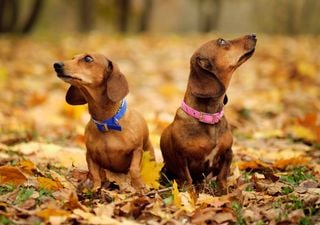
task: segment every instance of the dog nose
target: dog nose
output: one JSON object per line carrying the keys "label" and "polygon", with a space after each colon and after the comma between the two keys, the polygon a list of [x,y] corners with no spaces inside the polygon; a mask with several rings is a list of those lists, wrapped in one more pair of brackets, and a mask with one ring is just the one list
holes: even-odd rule
{"label": "dog nose", "polygon": [[55,70],[56,71],[62,71],[63,70],[63,66],[64,66],[63,62],[56,62],[56,64],[55,62],[53,66]]}
{"label": "dog nose", "polygon": [[254,40],[256,40],[256,34],[252,34],[248,35],[248,38]]}

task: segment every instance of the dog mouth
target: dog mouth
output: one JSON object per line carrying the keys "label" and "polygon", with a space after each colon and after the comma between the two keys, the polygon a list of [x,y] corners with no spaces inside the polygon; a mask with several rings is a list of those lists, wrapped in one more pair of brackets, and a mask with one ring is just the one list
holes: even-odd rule
{"label": "dog mouth", "polygon": [[241,64],[251,57],[255,51],[255,48],[252,48],[251,50],[247,52],[239,58],[238,63],[239,64]]}
{"label": "dog mouth", "polygon": [[57,75],[60,79],[65,80],[75,80],[82,81],[82,79],[76,77],[70,76],[72,75],[68,75],[61,73],[57,73]]}

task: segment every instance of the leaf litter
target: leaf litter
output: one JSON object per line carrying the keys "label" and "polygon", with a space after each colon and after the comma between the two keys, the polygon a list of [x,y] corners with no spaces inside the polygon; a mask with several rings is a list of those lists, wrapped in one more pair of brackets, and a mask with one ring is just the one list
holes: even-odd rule
{"label": "leaf litter", "polygon": [[[226,107],[227,118],[233,130],[235,141],[233,148],[234,158],[229,179],[229,194],[217,197],[215,180],[208,180],[194,187],[178,186],[176,182],[168,180],[159,173],[162,166],[159,145],[160,132],[171,122],[184,93],[189,71],[189,57],[200,44],[218,36],[213,34],[209,35],[184,37],[174,36],[142,36],[116,37],[93,33],[86,36],[64,37],[57,40],[40,40],[34,37],[13,39],[6,37],[0,38],[0,86],[2,90],[0,101],[0,224],[284,224],[320,224],[320,113],[320,59],[320,39],[316,37],[278,37],[264,36],[259,39],[257,50],[253,58],[236,72],[228,90],[229,103]],[[132,88],[127,101],[145,116],[150,130],[150,138],[155,148],[156,163],[150,161],[150,155],[144,155],[142,173],[149,190],[145,193],[134,192],[130,187],[129,177],[110,173],[110,185],[95,192],[88,190],[79,190],[79,184],[85,181],[87,174],[84,144],[84,127],[89,118],[86,106],[69,106],[64,101],[67,85],[57,79],[52,68],[53,61],[68,59],[75,54],[89,51],[99,52],[113,58],[127,77]]]}

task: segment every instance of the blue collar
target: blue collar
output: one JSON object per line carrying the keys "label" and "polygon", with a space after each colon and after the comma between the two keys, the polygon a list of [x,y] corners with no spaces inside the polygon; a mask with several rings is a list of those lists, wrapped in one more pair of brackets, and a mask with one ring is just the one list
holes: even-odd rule
{"label": "blue collar", "polygon": [[127,107],[127,105],[126,100],[123,100],[121,105],[119,109],[116,114],[112,117],[106,120],[102,121],[98,121],[92,118],[93,122],[96,124],[97,128],[100,132],[105,132],[109,130],[114,130],[121,131],[122,129],[118,121],[123,117],[126,111]]}

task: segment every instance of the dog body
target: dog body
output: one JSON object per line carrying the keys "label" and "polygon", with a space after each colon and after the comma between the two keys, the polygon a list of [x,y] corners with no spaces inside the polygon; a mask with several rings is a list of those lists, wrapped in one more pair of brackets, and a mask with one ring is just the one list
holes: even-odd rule
{"label": "dog body", "polygon": [[[217,176],[217,180],[218,186],[221,192],[225,192],[227,185],[227,179],[232,159],[232,150],[231,150],[233,139],[227,121],[223,115],[223,106],[227,101],[227,97],[225,93],[230,81],[232,73],[253,54],[255,48],[256,40],[255,35],[248,35],[241,38],[228,41],[221,39],[210,41],[201,46],[191,57],[191,63],[190,74],[186,91],[182,107],[177,110],[174,120],[164,131],[161,136],[160,145],[165,164],[165,171],[182,183],[186,182],[190,184],[194,181],[201,181],[207,176]],[[213,121],[207,121],[209,117]],[[206,116],[207,120],[202,119]]]}
{"label": "dog body", "polygon": [[[66,101],[72,105],[78,105],[88,103],[88,107],[91,118],[85,129],[86,156],[89,172],[89,180],[94,189],[101,187],[101,182],[106,180],[105,169],[119,173],[130,173],[132,185],[136,188],[141,188],[144,186],[140,175],[141,162],[143,151],[148,150],[153,156],[153,149],[148,137],[148,129],[145,121],[139,113],[134,110],[126,109],[126,103],[124,98],[128,93],[128,84],[124,76],[120,71],[116,64],[99,54],[86,54],[77,56],[71,60],[53,64],[59,78],[71,84],[66,96]],[[105,121],[111,117],[112,124],[107,125]],[[119,118],[115,117],[119,114]]]}

